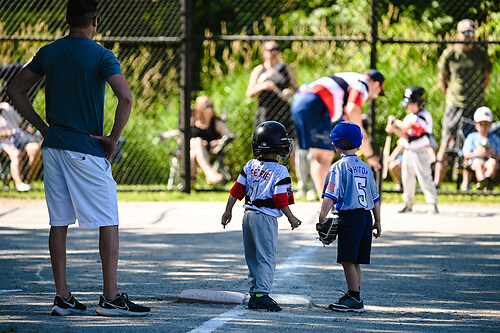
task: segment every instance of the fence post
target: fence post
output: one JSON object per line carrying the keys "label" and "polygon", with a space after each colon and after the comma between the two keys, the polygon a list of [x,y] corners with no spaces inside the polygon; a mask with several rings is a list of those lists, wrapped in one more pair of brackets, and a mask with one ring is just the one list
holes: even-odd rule
{"label": "fence post", "polygon": [[181,22],[182,26],[181,57],[180,84],[180,100],[179,123],[179,127],[181,134],[182,141],[181,150],[181,164],[182,192],[190,193],[191,189],[190,140],[191,136],[190,125],[191,109],[192,79],[192,66],[191,62],[192,38],[192,19],[191,0],[181,0]]}
{"label": "fence post", "polygon": [[[378,0],[371,0],[371,41],[371,49],[370,64],[370,68],[377,68],[377,53],[378,31]],[[376,137],[376,99],[371,104],[371,112],[370,119],[371,117],[370,128],[371,145],[373,148],[375,154],[380,154],[379,150],[377,146]],[[382,194],[382,173],[380,170],[375,173],[376,183],[377,183],[380,195]]]}

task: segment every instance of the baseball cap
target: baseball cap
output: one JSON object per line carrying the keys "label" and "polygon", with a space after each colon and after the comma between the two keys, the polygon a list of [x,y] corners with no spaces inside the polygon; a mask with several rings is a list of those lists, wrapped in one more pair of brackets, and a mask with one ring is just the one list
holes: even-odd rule
{"label": "baseball cap", "polygon": [[465,19],[463,20],[462,20],[458,23],[457,30],[460,32],[470,31],[474,32],[475,30],[475,22],[469,19]]}
{"label": "baseball cap", "polygon": [[[384,80],[385,82],[384,76],[377,70],[375,69],[371,69],[364,73],[364,74],[371,78],[374,81],[378,81],[380,84],[380,86],[383,90],[384,86]],[[379,95],[384,97],[384,93],[382,89]]]}
{"label": "baseball cap", "polygon": [[[330,134],[330,138],[331,142],[340,148],[346,150],[355,149],[361,146],[362,141],[363,137],[360,127],[354,123],[349,121],[344,121],[336,124],[332,130]],[[352,144],[352,147],[349,147],[343,144],[345,139]],[[340,140],[343,143],[339,143]]]}
{"label": "baseball cap", "polygon": [[492,110],[487,107],[484,106],[477,109],[474,114],[474,121],[477,122],[485,121],[492,122],[493,120]]}

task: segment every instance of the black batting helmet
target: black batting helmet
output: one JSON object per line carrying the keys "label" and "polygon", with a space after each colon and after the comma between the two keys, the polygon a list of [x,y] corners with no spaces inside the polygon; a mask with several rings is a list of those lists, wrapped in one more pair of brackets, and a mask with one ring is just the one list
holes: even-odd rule
{"label": "black batting helmet", "polygon": [[258,125],[254,131],[252,142],[252,151],[255,157],[259,157],[266,153],[275,153],[285,158],[284,164],[289,158],[289,156],[293,147],[292,139],[289,139],[286,129],[281,123],[274,121],[267,121]]}
{"label": "black batting helmet", "polygon": [[405,89],[404,93],[404,97],[402,101],[400,102],[405,106],[405,108],[408,103],[418,103],[420,109],[423,109],[427,100],[427,95],[423,87],[417,86],[410,86]]}

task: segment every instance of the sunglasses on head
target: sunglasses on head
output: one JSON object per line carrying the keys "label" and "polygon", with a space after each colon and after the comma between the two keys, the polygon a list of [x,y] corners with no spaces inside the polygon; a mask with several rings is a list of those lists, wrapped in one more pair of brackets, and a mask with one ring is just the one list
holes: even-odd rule
{"label": "sunglasses on head", "polygon": [[279,51],[279,46],[278,48],[277,46],[272,48],[265,50],[270,52],[275,51]]}

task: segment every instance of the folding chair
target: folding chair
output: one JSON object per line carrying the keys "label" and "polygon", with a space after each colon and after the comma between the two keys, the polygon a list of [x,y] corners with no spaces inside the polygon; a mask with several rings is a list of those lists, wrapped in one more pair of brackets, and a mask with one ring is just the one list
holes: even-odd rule
{"label": "folding chair", "polygon": [[8,184],[10,180],[10,162],[6,154],[1,151],[0,152],[0,178],[2,182],[1,185],[3,186],[4,190],[8,187]]}
{"label": "folding chair", "polygon": [[[164,143],[168,150],[170,157],[170,167],[167,185],[167,190],[171,190],[175,189],[180,190],[182,186],[181,181],[181,152],[179,146],[179,138],[180,130],[171,130],[168,131],[157,133],[156,136],[160,141]],[[225,155],[225,149],[235,138],[231,136],[223,136],[220,140],[218,145],[214,149],[209,152],[210,162],[214,170],[223,175],[223,179],[222,183],[225,184],[231,180],[231,173],[229,167],[224,163]]]}

